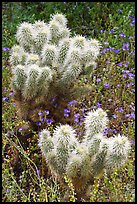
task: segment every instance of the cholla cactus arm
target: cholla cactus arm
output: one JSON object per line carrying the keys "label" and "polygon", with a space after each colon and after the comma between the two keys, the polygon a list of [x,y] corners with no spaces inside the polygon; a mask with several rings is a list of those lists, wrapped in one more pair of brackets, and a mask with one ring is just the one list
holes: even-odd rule
{"label": "cholla cactus arm", "polygon": [[24,50],[21,46],[17,45],[16,45],[12,47],[12,53],[10,57],[10,62],[12,66],[15,66],[19,64],[24,65],[25,65],[26,59],[27,59],[27,55],[24,51]]}
{"label": "cholla cactus arm", "polygon": [[34,36],[34,52],[38,54],[41,54],[42,49],[44,44],[47,44],[51,38],[51,35],[48,25],[47,25],[43,22],[36,22],[34,25],[34,29],[36,29],[36,32]]}
{"label": "cholla cactus arm", "polygon": [[63,64],[68,50],[69,50],[71,42],[71,39],[69,38],[63,38],[65,39],[61,39],[63,40],[59,42],[59,47],[58,58],[58,62],[62,64]]}
{"label": "cholla cactus arm", "polygon": [[12,82],[12,88],[16,91],[22,91],[24,87],[25,81],[26,83],[27,76],[26,72],[25,74],[24,66],[20,65],[17,65],[14,70],[15,73],[14,78]]}
{"label": "cholla cactus arm", "polygon": [[43,67],[44,66],[48,65],[46,66],[52,66],[52,63],[55,63],[57,60],[56,53],[57,55],[57,47],[54,45],[45,45],[42,50],[42,54],[41,54]]}
{"label": "cholla cactus arm", "polygon": [[38,55],[36,54],[29,54],[27,58],[26,59],[26,64],[25,62],[26,65],[33,64],[39,65],[40,63],[40,59]]}
{"label": "cholla cactus arm", "polygon": [[107,115],[105,111],[104,111],[100,108],[95,111],[90,111],[87,115],[84,122],[85,124],[85,128],[86,132],[85,133],[85,139],[87,140],[89,139],[94,135],[98,133],[103,132],[103,131],[106,127],[109,121],[107,117]]}
{"label": "cholla cactus arm", "polygon": [[41,149],[42,152],[45,157],[47,157],[48,153],[52,151],[54,147],[53,140],[53,138],[51,136],[49,131],[47,130],[43,130],[40,134],[39,139],[39,143],[38,144]]}
{"label": "cholla cactus arm", "polygon": [[26,52],[30,52],[31,51],[34,44],[34,31],[33,27],[31,23],[27,23],[25,22],[21,24],[18,28],[16,35],[17,40],[20,45],[24,48]]}
{"label": "cholla cactus arm", "polygon": [[107,152],[106,159],[106,164],[105,162],[106,169],[110,169],[114,167],[118,167],[124,164],[127,160],[129,151],[131,148],[131,144],[128,139],[124,136],[121,136],[119,133],[118,136],[114,136],[116,137],[111,138],[111,141]]}
{"label": "cholla cactus arm", "polygon": [[88,148],[88,153],[90,156],[91,157],[96,154],[99,150],[100,146],[100,143],[103,141],[104,137],[102,133],[97,133],[99,134],[96,134],[89,140],[85,142],[85,144]]}
{"label": "cholla cactus arm", "polygon": [[92,173],[94,177],[99,176],[103,171],[105,167],[105,161],[107,160],[105,160],[108,148],[109,148],[109,142],[108,138],[105,138],[104,136],[103,140],[101,140],[99,149],[97,153],[95,154],[93,159],[92,160],[91,165]]}
{"label": "cholla cactus arm", "polygon": [[75,81],[83,70],[82,71],[82,66],[79,64],[70,64],[66,69],[68,70],[64,71],[64,72],[61,78],[58,82],[58,86],[63,88],[62,89],[62,90],[65,89],[70,88],[68,87],[72,86],[72,81]]}
{"label": "cholla cactus arm", "polygon": [[29,68],[28,72],[28,76],[24,87],[23,95],[25,99],[26,100],[30,100],[36,96],[37,94],[38,89],[37,84],[37,78],[40,72],[40,68],[36,65],[29,65],[28,70]]}
{"label": "cholla cactus arm", "polygon": [[52,21],[57,21],[58,23],[64,27],[68,26],[67,25],[67,18],[62,14],[57,14],[59,13],[52,15],[51,16],[51,21],[54,20]]}
{"label": "cholla cactus arm", "polygon": [[68,176],[70,178],[77,189],[78,190],[84,187],[86,184],[88,180],[91,176],[91,167],[90,163],[91,159],[88,153],[88,150],[86,146],[82,144],[79,144],[75,150],[71,153],[68,161],[66,169],[66,173]]}
{"label": "cholla cactus arm", "polygon": [[42,67],[39,74],[37,79],[38,95],[45,95],[47,94],[50,83],[52,81],[53,75],[53,71],[48,67]]}

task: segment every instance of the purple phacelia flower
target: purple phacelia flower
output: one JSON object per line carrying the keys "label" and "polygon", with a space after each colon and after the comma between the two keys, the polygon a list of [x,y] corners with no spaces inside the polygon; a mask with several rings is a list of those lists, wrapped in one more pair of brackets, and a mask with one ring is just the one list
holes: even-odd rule
{"label": "purple phacelia flower", "polygon": [[40,112],[38,112],[38,115],[41,116],[43,114],[40,110]]}
{"label": "purple phacelia flower", "polygon": [[35,123],[40,126],[42,124],[40,123],[42,122],[38,121]]}
{"label": "purple phacelia flower", "polygon": [[9,100],[9,98],[7,97],[3,97],[2,100],[8,102]]}
{"label": "purple phacelia flower", "polygon": [[119,34],[120,37],[125,37],[127,36],[123,33]]}
{"label": "purple phacelia flower", "polygon": [[125,50],[129,50],[129,43],[127,42],[128,43],[123,43],[122,47],[123,51]]}
{"label": "purple phacelia flower", "polygon": [[77,101],[75,100],[73,100],[67,103],[70,105],[73,105],[77,103]]}
{"label": "purple phacelia flower", "polygon": [[122,63],[118,63],[117,66],[122,67]]}
{"label": "purple phacelia flower", "polygon": [[47,114],[45,115],[49,115],[49,110],[48,110],[43,111]]}
{"label": "purple phacelia flower", "polygon": [[118,110],[118,112],[123,112],[124,111],[122,107],[119,107]]}
{"label": "purple phacelia flower", "polygon": [[70,109],[66,108],[64,108],[64,113],[70,113]]}
{"label": "purple phacelia flower", "polygon": [[81,116],[79,115],[81,114],[77,113],[73,115],[77,118]]}
{"label": "purple phacelia flower", "polygon": [[132,113],[130,113],[130,118],[134,118],[135,120],[135,115],[132,111]]}
{"label": "purple phacelia flower", "polygon": [[108,83],[105,83],[104,85],[107,90],[110,86]]}
{"label": "purple phacelia flower", "polygon": [[47,124],[52,124],[53,123],[53,119],[47,118],[49,119],[46,119]]}
{"label": "purple phacelia flower", "polygon": [[69,114],[68,113],[64,113],[64,117],[69,117]]}
{"label": "purple phacelia flower", "polygon": [[98,77],[96,80],[97,83],[101,81],[100,77],[99,79]]}
{"label": "purple phacelia flower", "polygon": [[79,122],[79,118],[74,118],[74,122],[77,123]]}
{"label": "purple phacelia flower", "polygon": [[115,114],[113,114],[112,117],[116,119],[117,118],[119,117]]}

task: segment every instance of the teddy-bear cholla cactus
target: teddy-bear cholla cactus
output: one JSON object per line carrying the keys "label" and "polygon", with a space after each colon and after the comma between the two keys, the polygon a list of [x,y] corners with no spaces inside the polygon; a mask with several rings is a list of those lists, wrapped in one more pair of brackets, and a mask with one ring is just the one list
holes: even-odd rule
{"label": "teddy-bear cholla cactus", "polygon": [[[11,55],[10,60],[12,67],[13,76],[12,87],[15,92],[15,99],[23,101],[32,104],[28,101],[33,101],[33,105],[37,101],[43,103],[48,102],[49,98],[55,97],[59,95],[60,98],[66,96],[70,96],[69,92],[73,90],[74,85],[76,85],[76,79],[90,66],[94,64],[99,54],[100,46],[99,42],[94,39],[86,39],[85,37],[78,35],[71,37],[71,33],[67,26],[67,21],[66,17],[62,14],[54,14],[50,20],[48,24],[43,21],[37,21],[34,23],[23,22],[18,28],[17,31],[16,36],[18,44],[13,46]],[[37,99],[41,96],[44,96],[39,99]]]}
{"label": "teddy-bear cholla cactus", "polygon": [[90,111],[85,118],[85,135],[82,142],[79,142],[78,138],[75,132],[71,126],[67,125],[61,125],[56,128],[53,133],[53,136],[51,136],[49,131],[45,130],[42,131],[40,137],[39,141],[39,145],[41,149],[43,154],[47,160],[49,167],[52,169],[50,170],[60,178],[66,174],[72,181],[72,182],[75,187],[76,191],[83,189],[88,183],[90,181],[95,177],[100,175],[103,171],[105,169],[109,171],[115,167],[122,165],[127,160],[129,151],[131,146],[129,140],[125,136],[115,135],[114,137],[108,138],[103,135],[103,129],[105,129],[108,123],[107,113],[100,108],[95,111]]}

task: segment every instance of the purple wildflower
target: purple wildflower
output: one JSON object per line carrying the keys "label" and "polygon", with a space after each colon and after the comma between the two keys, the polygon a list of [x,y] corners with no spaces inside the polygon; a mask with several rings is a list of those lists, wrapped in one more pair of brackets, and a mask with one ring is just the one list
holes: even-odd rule
{"label": "purple wildflower", "polygon": [[120,37],[125,37],[127,36],[123,33],[119,34]]}
{"label": "purple wildflower", "polygon": [[1,100],[8,102],[9,100],[9,98],[7,97],[3,97],[3,99]]}
{"label": "purple wildflower", "polygon": [[117,87],[120,87],[122,85],[118,84],[117,83]]}
{"label": "purple wildflower", "polygon": [[98,102],[97,105],[98,108],[101,108],[101,103]]}
{"label": "purple wildflower", "polygon": [[135,92],[135,89],[131,89],[132,92]]}
{"label": "purple wildflower", "polygon": [[104,85],[107,90],[110,86],[108,83],[105,83]]}
{"label": "purple wildflower", "polygon": [[128,73],[128,77],[131,78],[135,77],[135,74],[131,73]]}
{"label": "purple wildflower", "polygon": [[122,67],[122,63],[118,63],[117,66]]}
{"label": "purple wildflower", "polygon": [[99,79],[98,77],[96,80],[97,83],[101,81],[100,77]]}
{"label": "purple wildflower", "polygon": [[38,121],[35,123],[40,126],[42,124],[40,123],[42,122]]}
{"label": "purple wildflower", "polygon": [[17,130],[21,131],[24,129],[20,128]]}
{"label": "purple wildflower", "polygon": [[77,113],[73,115],[77,118],[81,116],[79,115],[81,114]]}
{"label": "purple wildflower", "polygon": [[42,112],[38,112],[38,114],[39,116],[43,114]]}
{"label": "purple wildflower", "polygon": [[6,192],[9,193],[11,191],[8,189],[6,189]]}
{"label": "purple wildflower", "polygon": [[119,117],[115,114],[113,114],[112,117],[116,119],[117,118]]}
{"label": "purple wildflower", "polygon": [[135,143],[135,142],[132,138],[131,143],[133,146]]}
{"label": "purple wildflower", "polygon": [[117,53],[116,54],[120,52],[120,49],[113,49],[113,52]]}
{"label": "purple wildflower", "polygon": [[49,110],[48,110],[43,111],[47,114],[45,115],[49,115]]}
{"label": "purple wildflower", "polygon": [[64,108],[64,113],[70,113],[70,109],[66,108]]}
{"label": "purple wildflower", "polygon": [[103,31],[105,30],[100,30],[101,33],[105,32]]}
{"label": "purple wildflower", "polygon": [[117,133],[117,130],[115,129],[114,128],[113,133]]}
{"label": "purple wildflower", "polygon": [[69,117],[69,114],[68,113],[64,113],[65,118],[66,117]]}
{"label": "purple wildflower", "polygon": [[10,48],[5,47],[1,49],[4,51],[11,51]]}
{"label": "purple wildflower", "polygon": [[78,123],[79,122],[79,118],[74,118],[74,122]]}
{"label": "purple wildflower", "polygon": [[44,122],[45,118],[43,118],[45,117],[41,118],[41,122]]}
{"label": "purple wildflower", "polygon": [[108,45],[110,43],[106,42],[103,42],[103,44]]}
{"label": "purple wildflower", "polygon": [[53,123],[53,119],[47,118],[49,119],[46,119],[47,124],[52,124]]}
{"label": "purple wildflower", "polygon": [[118,112],[123,112],[124,111],[122,107],[119,107],[118,110]]}
{"label": "purple wildflower", "polygon": [[70,105],[73,105],[77,103],[77,101],[75,100],[73,100],[67,103]]}
{"label": "purple wildflower", "polygon": [[15,107],[16,107],[16,103],[12,103],[12,106]]}
{"label": "purple wildflower", "polygon": [[120,9],[118,9],[119,14],[120,13],[122,13],[124,12]]}
{"label": "purple wildflower", "polygon": [[125,50],[129,50],[129,43],[127,42],[128,43],[123,43],[122,47],[123,51]]}
{"label": "purple wildflower", "polygon": [[132,112],[131,111],[130,118],[134,118],[135,120],[135,114]]}
{"label": "purple wildflower", "polygon": [[122,75],[123,78],[127,78],[127,74],[126,73]]}

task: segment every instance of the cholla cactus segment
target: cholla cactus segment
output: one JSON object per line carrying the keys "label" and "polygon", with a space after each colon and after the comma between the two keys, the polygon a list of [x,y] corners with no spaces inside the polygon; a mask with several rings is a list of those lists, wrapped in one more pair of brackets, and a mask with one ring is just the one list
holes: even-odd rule
{"label": "cholla cactus segment", "polygon": [[33,27],[31,23],[27,23],[25,22],[21,24],[18,28],[16,35],[17,40],[21,46],[24,46],[22,47],[26,50],[24,51],[31,51],[32,46],[34,43],[34,32]]}
{"label": "cholla cactus segment", "polygon": [[76,133],[75,131],[71,126],[67,125],[62,125],[58,127],[54,130],[53,134],[54,140],[54,144],[56,147],[64,145],[65,148],[70,148],[68,149],[72,150],[77,146],[78,142],[76,138]]}
{"label": "cholla cactus segment", "polygon": [[46,45],[45,47],[44,45],[44,49],[43,47],[41,58],[42,56],[42,62],[43,66],[47,65],[48,66],[52,66],[52,63],[55,63],[57,58],[56,56],[57,52],[57,49],[55,45]]}
{"label": "cholla cactus segment", "polygon": [[79,35],[72,38],[72,43],[74,47],[79,48],[84,48],[86,46],[86,42],[87,42],[85,37]]}
{"label": "cholla cactus segment", "polygon": [[67,23],[67,21],[66,17],[62,14],[54,14],[56,15],[51,15],[51,21],[54,20],[52,21],[56,21],[63,26],[66,27]]}
{"label": "cholla cactus segment", "polygon": [[85,136],[87,140],[91,138],[94,135],[100,132],[104,132],[103,131],[106,127],[108,123],[108,120],[106,112],[104,111],[100,108],[95,111],[90,111],[87,115],[84,122],[85,124],[86,133],[85,135],[87,136]]}
{"label": "cholla cactus segment", "polygon": [[15,91],[22,91],[22,90],[24,87],[25,81],[26,83],[27,75],[24,70],[24,66],[20,65],[17,65],[15,69],[15,76],[12,83],[12,86]]}
{"label": "cholla cactus segment", "polygon": [[12,53],[10,57],[10,64],[11,62],[12,66],[15,66],[19,64],[24,65],[26,61],[27,57],[27,55],[24,51],[24,50],[21,46],[17,45],[16,45],[12,47]]}
{"label": "cholla cactus segment", "polygon": [[39,95],[46,95],[46,94],[48,91],[49,85],[52,80],[53,75],[52,70],[48,67],[42,67],[40,71],[37,79],[37,83],[38,91]]}
{"label": "cholla cactus segment", "polygon": [[36,65],[29,65],[28,76],[25,84],[25,88],[23,92],[23,95],[26,100],[30,100],[36,96],[38,90],[37,83],[37,78],[39,74],[40,70],[40,68]]}
{"label": "cholla cactus segment", "polygon": [[99,150],[100,146],[100,143],[103,141],[104,137],[102,133],[97,133],[99,134],[96,134],[91,138],[92,139],[87,141],[86,140],[85,145],[87,145],[89,154],[90,156],[91,157],[96,154]]}
{"label": "cholla cactus segment", "polygon": [[94,156],[91,164],[92,172],[93,176],[95,177],[100,175],[103,171],[105,167],[106,157],[107,151],[109,147],[109,143],[105,137],[102,141],[101,139],[100,146],[98,151]]}
{"label": "cholla cactus segment", "polygon": [[129,151],[131,147],[131,144],[127,138],[128,137],[123,136],[122,137],[119,133],[118,136],[113,137],[111,140],[108,150],[106,158],[106,165],[107,169],[109,169],[113,167],[113,166],[115,167],[119,166],[118,167],[124,164],[127,160]]}
{"label": "cholla cactus segment", "polygon": [[39,56],[36,54],[32,54],[28,55],[28,56],[26,60],[26,65],[33,64],[37,64],[38,66],[40,62],[39,61]]}
{"label": "cholla cactus segment", "polygon": [[[70,64],[69,66],[64,68],[64,73],[63,74],[61,78],[58,82],[58,86],[61,87],[62,87],[62,91],[66,89],[71,86],[72,86],[72,81],[76,80],[80,74],[83,70],[82,71],[82,66],[79,64]],[[68,70],[65,71],[65,69],[66,69]]]}
{"label": "cholla cactus segment", "polygon": [[61,41],[60,41],[59,45],[58,60],[59,63],[63,64],[66,56],[67,52],[69,49],[71,43],[71,39],[69,38],[65,38]]}
{"label": "cholla cactus segment", "polygon": [[40,27],[36,33],[35,35],[34,42],[34,52],[40,54],[41,54],[42,49],[44,44],[47,44],[49,41],[51,37],[50,31],[48,27],[49,26],[43,26],[45,27]]}
{"label": "cholla cactus segment", "polygon": [[53,139],[50,135],[50,132],[48,130],[44,130],[40,133],[39,142],[38,144],[41,149],[41,150],[45,157],[49,152],[51,152],[54,146],[53,143]]}
{"label": "cholla cactus segment", "polygon": [[64,61],[64,66],[65,66],[71,63],[74,64],[76,63],[77,64],[82,62],[82,56],[81,49],[80,48],[76,48],[72,46],[71,45],[66,56],[65,63]]}

